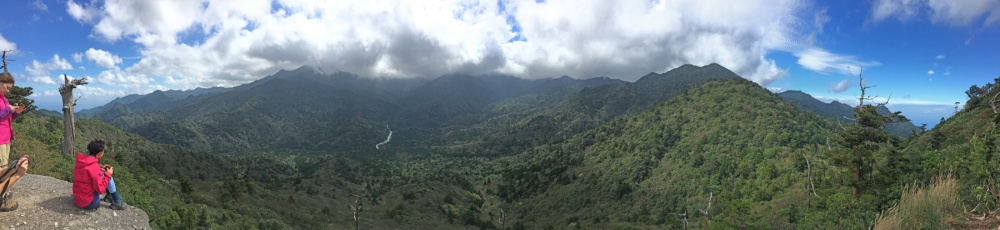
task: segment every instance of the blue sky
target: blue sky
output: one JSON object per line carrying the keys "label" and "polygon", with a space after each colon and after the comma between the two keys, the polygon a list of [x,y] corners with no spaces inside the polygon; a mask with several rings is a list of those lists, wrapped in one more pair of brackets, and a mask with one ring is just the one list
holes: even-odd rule
{"label": "blue sky", "polygon": [[225,1],[181,0],[174,1],[30,0],[4,3],[5,13],[0,15],[0,49],[12,49],[10,69],[20,85],[34,87],[36,103],[44,109],[57,109],[60,99],[56,91],[64,73],[73,78],[88,77],[92,83],[79,89],[78,109],[94,107],[121,96],[162,90],[241,85],[277,72],[309,64],[327,71],[345,71],[372,77],[430,77],[456,72],[475,74],[498,73],[527,78],[546,78],[567,75],[577,78],[605,76],[632,81],[649,72],[662,72],[687,63],[698,65],[718,63],[772,90],[800,90],[823,99],[850,103],[858,91],[857,71],[863,67],[867,85],[878,85],[870,92],[882,97],[893,96],[889,106],[922,123],[932,124],[953,112],[954,102],[964,102],[968,86],[985,84],[1000,74],[1000,0],[877,0],[870,1],[726,0],[685,1],[631,0],[556,1],[514,0],[399,1],[387,0],[345,1],[267,0]]}

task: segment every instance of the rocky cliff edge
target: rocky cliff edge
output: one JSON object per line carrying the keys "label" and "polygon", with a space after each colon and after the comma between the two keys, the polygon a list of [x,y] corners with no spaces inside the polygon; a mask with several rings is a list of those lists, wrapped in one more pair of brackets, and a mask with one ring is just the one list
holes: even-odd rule
{"label": "rocky cliff edge", "polygon": [[51,177],[27,174],[11,189],[14,193],[13,200],[19,203],[19,208],[11,212],[0,212],[0,229],[151,229],[148,216],[145,212],[137,208],[130,206],[123,210],[111,210],[107,202],[102,202],[101,208],[94,210],[81,210],[74,205],[72,195],[72,183]]}

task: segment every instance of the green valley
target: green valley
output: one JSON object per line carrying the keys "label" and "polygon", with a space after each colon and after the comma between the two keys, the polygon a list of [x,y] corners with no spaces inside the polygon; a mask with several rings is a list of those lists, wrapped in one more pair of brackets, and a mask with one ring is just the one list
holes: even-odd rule
{"label": "green valley", "polygon": [[[854,229],[871,227],[881,213],[900,202],[900,195],[913,185],[925,185],[938,175],[953,174],[959,183],[958,205],[973,213],[987,213],[1000,207],[997,163],[998,116],[989,100],[1000,91],[994,84],[981,87],[962,111],[927,132],[907,126],[908,138],[885,133],[890,129],[871,129],[829,118],[835,116],[855,118],[856,110],[845,104],[829,110],[810,96],[771,92],[717,64],[702,66],[685,65],[663,73],[651,73],[632,83],[604,78],[577,80],[570,77],[528,80],[506,76],[452,74],[433,79],[371,79],[344,72],[324,73],[308,67],[282,72],[239,87],[134,95],[85,112],[77,123],[76,150],[95,137],[108,140],[111,163],[122,169],[120,184],[129,203],[148,212],[153,226],[162,229],[348,229],[359,223],[361,229]],[[62,133],[60,118],[30,114],[14,125],[18,136],[13,155],[32,154],[32,172],[69,180],[73,157],[58,154]],[[857,175],[848,158],[857,154],[851,140],[864,140],[865,152]],[[393,132],[391,140],[377,150],[374,145],[386,139],[387,125]],[[892,113],[880,106],[878,118]],[[852,186],[864,188],[855,195]]]}

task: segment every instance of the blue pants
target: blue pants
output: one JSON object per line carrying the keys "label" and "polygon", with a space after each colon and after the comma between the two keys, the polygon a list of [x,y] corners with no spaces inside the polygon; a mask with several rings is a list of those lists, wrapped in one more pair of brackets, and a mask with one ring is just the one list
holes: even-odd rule
{"label": "blue pants", "polygon": [[[87,206],[82,208],[85,209],[96,209],[100,207],[100,201],[102,197],[100,197],[104,194],[95,191],[94,194],[94,198],[91,203]],[[116,186],[114,181],[112,177],[107,186],[107,192],[114,194],[118,193],[117,192]]]}

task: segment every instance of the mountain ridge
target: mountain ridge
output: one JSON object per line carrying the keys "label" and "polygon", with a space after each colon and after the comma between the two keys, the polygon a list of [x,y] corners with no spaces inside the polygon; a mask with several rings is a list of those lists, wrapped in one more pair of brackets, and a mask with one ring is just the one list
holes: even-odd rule
{"label": "mountain ridge", "polygon": [[[132,203],[150,213],[151,225],[160,228],[316,229],[353,227],[356,222],[347,207],[364,203],[358,227],[369,229],[465,229],[557,229],[561,228],[626,229],[678,229],[682,228],[771,229],[869,228],[874,218],[899,200],[898,193],[912,184],[920,184],[941,173],[957,173],[962,191],[954,199],[969,207],[980,205],[993,209],[982,187],[994,188],[989,179],[996,175],[996,125],[1000,118],[979,98],[971,98],[966,109],[928,132],[906,139],[892,137],[877,145],[867,187],[861,194],[852,193],[850,168],[834,158],[852,148],[829,140],[843,137],[839,123],[798,107],[756,84],[712,67],[686,66],[669,74],[649,74],[641,84],[618,82],[591,85],[582,82],[505,99],[443,96],[446,100],[468,100],[468,107],[451,107],[453,119],[431,128],[390,123],[407,119],[383,115],[380,122],[362,117],[411,106],[364,95],[365,90],[331,90],[323,85],[292,79],[271,79],[266,84],[199,99],[207,103],[185,105],[157,116],[139,112],[119,119],[141,119],[147,136],[161,135],[156,143],[93,119],[80,119],[76,148],[83,148],[89,138],[104,137],[109,141],[110,163],[126,169],[115,175],[123,184],[138,185],[125,191]],[[15,128],[20,135],[13,152],[32,155],[34,171],[65,179],[71,159],[59,156],[59,120],[28,113]],[[375,144],[386,139],[386,122],[392,126],[392,141],[376,150]],[[509,149],[489,149],[488,140],[502,140],[493,144]],[[478,81],[460,76],[453,83]],[[326,148],[339,145],[358,145],[354,148]],[[131,109],[119,103],[121,112]]]}
{"label": "mountain ridge", "polygon": [[520,152],[524,150],[522,146],[534,146],[564,139],[608,122],[620,116],[640,112],[654,105],[668,100],[672,97],[707,81],[741,77],[717,64],[703,66],[685,65],[661,74],[650,73],[631,83],[611,84],[594,87],[588,87],[570,95],[563,101],[539,112],[510,123],[510,128],[495,130],[477,141],[481,144],[474,150],[487,155],[500,155]]}
{"label": "mountain ridge", "polygon": [[[620,81],[603,78],[581,80],[562,78],[530,80],[501,75],[480,75],[450,74],[434,79],[387,79],[367,78],[346,72],[322,73],[314,68],[304,66],[291,71],[285,70],[257,81],[212,94],[207,93],[171,101],[164,92],[155,92],[134,100],[127,104],[119,103],[103,106],[101,111],[82,116],[98,118],[131,132],[135,132],[159,142],[206,149],[214,143],[229,143],[229,145],[211,148],[215,150],[229,149],[233,151],[274,148],[338,149],[355,151],[371,146],[354,144],[383,135],[378,127],[390,126],[400,128],[401,133],[446,127],[475,125],[500,111],[490,109],[493,104],[525,95],[534,95],[561,88],[576,88],[619,83]],[[304,134],[277,136],[271,133],[299,129]],[[555,90],[562,93],[546,96],[560,98],[570,92]],[[193,138],[182,138],[177,132],[189,133]],[[316,120],[319,125],[306,125],[306,120]],[[294,113],[286,113],[282,108],[300,110]]]}
{"label": "mountain ridge", "polygon": [[[537,147],[509,159],[510,168],[503,170],[503,180],[496,185],[498,196],[511,202],[518,200],[523,202],[515,211],[521,213],[553,213],[534,215],[525,218],[526,226],[553,227],[552,223],[564,223],[591,228],[607,228],[636,220],[663,224],[669,228],[683,228],[675,214],[696,209],[711,194],[730,202],[718,201],[712,207],[725,210],[714,213],[720,217],[712,222],[713,227],[734,228],[754,228],[751,219],[784,218],[767,213],[782,213],[782,202],[801,202],[806,197],[792,196],[781,192],[805,182],[793,159],[800,159],[802,150],[794,150],[821,143],[833,125],[808,112],[800,111],[754,83],[741,78],[728,78],[709,81],[640,113],[625,116],[599,127],[574,136],[566,140]],[[737,212],[736,206],[742,199],[767,209]],[[763,185],[762,193],[739,193]],[[616,201],[595,203],[598,199]],[[703,222],[692,225],[704,227]],[[787,181],[780,183],[761,181]]]}
{"label": "mountain ridge", "polygon": [[[852,123],[854,118],[854,108],[849,105],[836,101],[832,101],[828,103],[823,102],[804,92],[795,90],[789,90],[776,94],[785,101],[795,105],[797,108],[815,113],[823,117],[835,120],[842,123]],[[924,131],[909,121],[903,121],[901,122],[895,122],[887,124],[885,129],[889,133],[901,137],[906,137]],[[887,115],[892,113],[886,105],[882,105],[876,109],[879,114],[883,115]]]}

